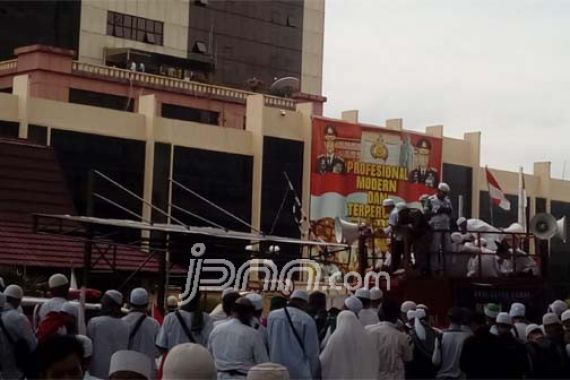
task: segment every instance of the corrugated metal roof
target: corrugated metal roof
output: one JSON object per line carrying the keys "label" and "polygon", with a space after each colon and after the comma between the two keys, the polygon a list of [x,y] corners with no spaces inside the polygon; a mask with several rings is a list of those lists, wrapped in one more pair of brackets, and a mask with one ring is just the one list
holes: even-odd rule
{"label": "corrugated metal roof", "polygon": [[[76,214],[63,174],[52,149],[47,147],[36,145],[23,140],[0,139],[0,265],[10,265],[57,268],[83,267],[84,242],[57,235],[33,233],[33,213]],[[98,242],[93,249],[92,264],[94,270],[105,271],[117,270],[122,271],[134,271],[149,255],[137,249],[125,246],[111,246],[111,250],[103,255],[100,251],[104,252],[110,245]],[[152,259],[140,270],[146,272],[158,272],[158,263],[156,259]]]}

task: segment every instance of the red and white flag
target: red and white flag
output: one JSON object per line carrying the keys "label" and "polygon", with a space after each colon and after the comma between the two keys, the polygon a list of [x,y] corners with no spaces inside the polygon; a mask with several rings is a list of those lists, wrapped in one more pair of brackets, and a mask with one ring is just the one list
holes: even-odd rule
{"label": "red and white flag", "polygon": [[489,193],[491,199],[494,205],[498,206],[504,210],[509,211],[511,207],[510,201],[506,198],[504,193],[499,185],[497,181],[487,167],[485,168],[486,172],[486,178],[488,183]]}

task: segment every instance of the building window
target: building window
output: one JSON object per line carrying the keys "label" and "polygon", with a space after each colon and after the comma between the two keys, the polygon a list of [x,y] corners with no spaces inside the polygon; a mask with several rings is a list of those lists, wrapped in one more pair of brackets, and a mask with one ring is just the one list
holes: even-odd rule
{"label": "building window", "polygon": [[107,24],[107,35],[157,45],[163,45],[163,33],[164,27],[162,22],[116,12],[108,11]]}
{"label": "building window", "polygon": [[198,53],[206,54],[208,49],[206,43],[202,41],[196,41],[193,48],[193,52]]}

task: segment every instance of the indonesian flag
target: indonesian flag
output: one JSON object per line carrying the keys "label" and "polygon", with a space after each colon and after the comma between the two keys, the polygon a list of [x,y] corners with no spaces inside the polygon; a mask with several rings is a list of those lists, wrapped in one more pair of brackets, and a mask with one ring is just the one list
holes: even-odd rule
{"label": "indonesian flag", "polygon": [[485,168],[486,172],[486,177],[488,184],[490,197],[494,205],[498,206],[504,210],[509,211],[511,206],[509,201],[506,198],[504,193],[496,180],[488,168]]}

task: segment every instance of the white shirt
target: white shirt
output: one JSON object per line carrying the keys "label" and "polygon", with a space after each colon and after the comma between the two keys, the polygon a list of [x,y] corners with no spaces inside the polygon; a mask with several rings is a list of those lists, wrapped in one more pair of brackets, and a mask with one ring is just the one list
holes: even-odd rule
{"label": "white shirt", "polygon": [[62,306],[68,301],[64,298],[60,297],[53,297],[40,306],[34,320],[36,328],[42,320],[46,317],[48,313],[54,311],[58,312],[61,311]]}
{"label": "white shirt", "polygon": [[331,336],[328,343],[320,356],[323,380],[334,379],[375,379],[377,375],[379,363],[378,362],[379,357],[375,351],[371,336],[367,335],[363,326],[352,312],[348,311],[343,311],[338,315],[337,322],[337,327]]}
{"label": "white shirt", "polygon": [[109,368],[111,356],[117,351],[122,350],[126,350],[128,346],[129,328],[129,324],[120,318],[115,318],[108,316],[99,316],[91,319],[87,326],[87,336],[92,340],[93,346],[93,353],[90,364],[89,373],[93,376],[101,378],[107,378],[109,374]]}
{"label": "white shirt", "polygon": [[[169,350],[176,345],[190,342],[177,317],[176,316],[176,312],[172,312],[165,317],[163,324],[157,336],[156,345],[167,350]],[[212,321],[207,313],[203,313],[203,327],[200,332],[192,330],[192,319],[193,313],[182,310],[179,310],[179,312],[197,343],[205,347],[207,345],[208,339],[213,327]]]}
{"label": "white shirt", "polygon": [[208,348],[214,359],[217,371],[224,371],[235,370],[247,374],[250,368],[257,364],[263,363],[269,361],[267,350],[258,332],[251,327],[245,325],[233,317],[231,320],[214,328],[209,337],[208,344]]}
{"label": "white shirt", "polygon": [[380,323],[368,326],[365,329],[367,334],[372,338],[374,351],[378,356],[379,364],[378,375],[378,379],[405,379],[405,372],[404,363],[413,360],[413,345],[409,337],[398,330],[394,324],[390,322],[380,322]]}
{"label": "white shirt", "polygon": [[379,323],[378,313],[376,309],[374,308],[369,308],[367,309],[362,309],[359,313],[359,318],[362,325],[365,326],[371,325]]}
{"label": "white shirt", "polygon": [[209,315],[211,320],[215,323],[216,321],[228,319],[229,318],[227,314],[224,311],[220,302]]}
{"label": "white shirt", "polygon": [[440,348],[439,342],[436,342],[436,346],[434,351],[433,358],[434,363],[442,363],[437,374],[437,378],[452,378],[456,379],[465,378],[465,374],[460,370],[460,359],[464,341],[473,334],[464,330],[459,326],[451,325],[449,330],[443,332],[441,339],[441,351]]}
{"label": "white shirt", "polygon": [[[160,354],[160,353],[155,344],[160,327],[159,323],[151,317],[146,316],[144,320],[131,340],[131,345],[129,349],[142,353],[148,356],[151,361],[153,373],[156,369],[156,359]],[[138,321],[144,314],[141,312],[134,311],[122,318],[129,326],[129,335],[130,335]]]}
{"label": "white shirt", "polygon": [[[31,326],[27,318],[22,314],[16,310],[9,310],[1,313],[0,317],[13,342],[24,339],[32,352],[37,347],[37,341]],[[23,375],[16,365],[14,353],[14,347],[10,342],[2,330],[0,330],[0,360],[1,374],[3,379],[17,378],[21,378]]]}

